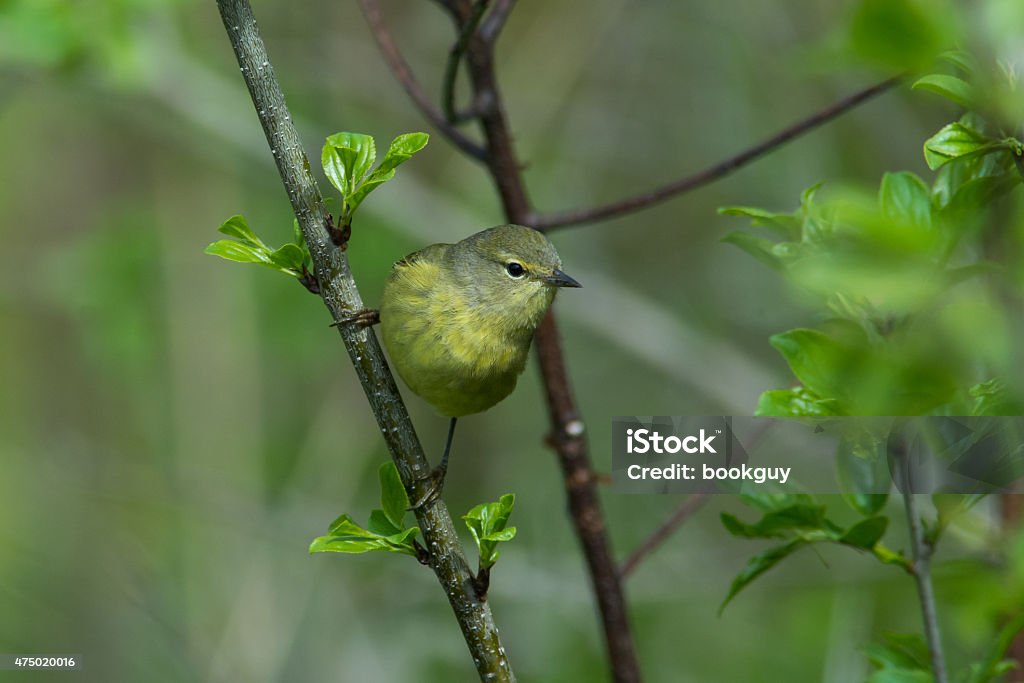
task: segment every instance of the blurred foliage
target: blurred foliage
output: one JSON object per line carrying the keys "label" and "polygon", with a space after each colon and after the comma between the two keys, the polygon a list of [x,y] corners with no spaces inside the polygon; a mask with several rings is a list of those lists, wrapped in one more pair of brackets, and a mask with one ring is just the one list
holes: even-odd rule
{"label": "blurred foliage", "polygon": [[[790,418],[836,415],[873,416],[1018,414],[1024,389],[1018,380],[1008,385],[1010,336],[1008,318],[1018,317],[1024,303],[1013,277],[997,279],[1005,268],[1019,266],[1019,259],[999,254],[984,258],[986,233],[1006,228],[989,220],[990,212],[1024,181],[1024,143],[978,113],[991,110],[988,92],[970,82],[979,69],[970,53],[945,51],[940,58],[962,72],[963,78],[938,72],[918,78],[912,88],[937,94],[970,111],[926,140],[923,153],[929,170],[938,171],[931,186],[910,171],[884,173],[876,200],[856,190],[844,190],[826,202],[816,200],[820,184],[804,191],[798,211],[783,215],[752,207],[726,207],[719,213],[745,216],[777,238],[773,240],[738,231],[724,238],[775,270],[825,308],[824,319],[818,329],[796,328],[770,337],[801,386],[762,393],[757,414]],[[870,551],[884,564],[895,564],[915,576],[915,563],[881,544],[890,519],[882,514],[891,480],[909,476],[909,441],[897,418],[853,428],[840,439],[836,455],[837,474],[847,503],[867,518],[847,530],[825,518],[825,509],[804,495],[790,494],[745,502],[768,512],[753,526],[723,512],[721,521],[732,535],[744,538],[787,538],[787,542],[753,556],[735,578],[722,606],[758,577],[806,544],[831,541]],[[927,683],[934,680],[929,650],[921,636],[888,634],[886,642],[869,645],[866,653],[877,670],[867,678],[868,683]],[[923,40],[908,28],[927,30],[925,7],[914,17],[909,3],[880,3],[864,2],[853,28],[868,51],[885,46],[885,32],[871,28],[876,21],[909,38],[908,51],[927,46],[926,54],[944,46]],[[1015,635],[1024,628],[1024,613],[1019,605],[1007,609],[1008,626],[982,658],[961,671],[956,680],[982,683],[999,679],[1018,666],[1013,659],[1004,659]],[[981,494],[935,495],[935,517],[921,520],[925,530],[915,556],[930,556],[955,514],[975,506]],[[929,451],[951,460],[968,456],[969,440],[937,429],[925,429]],[[965,329],[996,343],[954,345],[950,341]],[[996,284],[971,287],[969,304],[954,294],[987,274]],[[1016,77],[1004,71],[1003,92],[1018,87]],[[1006,451],[1020,450],[1018,434]],[[1020,479],[1016,470],[1005,481]],[[901,51],[886,55],[906,59]]]}
{"label": "blurred foliage", "polygon": [[[254,269],[225,268],[201,254],[213,225],[242,212],[269,245],[293,241],[292,217],[213,4],[181,0],[0,0],[0,148],[4,161],[0,333],[0,523],[4,651],[82,652],[89,680],[463,680],[470,669],[445,600],[423,566],[370,554],[343,562],[311,561],[304,546],[339,509],[369,510],[379,504],[379,464],[386,456],[361,390],[316,298]],[[735,414],[750,410],[830,413],[887,407],[858,372],[892,384],[922,378],[934,388],[901,399],[946,411],[1020,412],[1024,212],[1019,188],[992,202],[978,200],[1012,177],[1007,150],[947,161],[932,176],[921,145],[956,122],[996,142],[1021,136],[1024,10],[1018,0],[934,3],[915,1],[644,3],[598,0],[583,11],[577,3],[519,3],[501,40],[499,69],[531,192],[542,210],[589,205],[639,191],[718,160],[892,70],[910,69],[921,90],[892,92],[715,185],[641,214],[553,235],[591,299],[557,303],[570,365],[599,470],[611,462],[602,426],[615,414]],[[875,675],[858,651],[884,632],[920,629],[915,599],[901,573],[860,560],[843,544],[815,543],[815,553],[797,553],[714,618],[731,576],[751,552],[724,536],[718,514],[748,515],[741,503],[722,495],[635,573],[628,588],[640,657],[649,680],[812,680],[849,683]],[[445,495],[458,511],[515,489],[517,533],[488,595],[521,680],[590,681],[607,675],[586,575],[564,513],[562,483],[541,439],[547,427],[536,378],[528,372],[510,400],[460,427]],[[361,130],[382,140],[425,125],[383,65],[355,4],[265,2],[256,7],[275,68],[303,137],[312,146],[336,130]],[[348,254],[365,299],[375,301],[392,262],[427,243],[457,239],[501,220],[498,202],[476,164],[436,141],[359,212]],[[956,671],[992,653],[1008,605],[1024,605],[1024,536],[1001,532],[997,501],[986,500],[948,519],[935,580]],[[756,237],[809,249],[810,262],[785,279],[717,240],[737,219],[715,216],[714,207],[739,203],[790,208],[802,189],[828,178],[803,213]],[[415,73],[438,95],[452,29],[434,3],[388,4],[384,11]],[[835,345],[855,350],[839,397],[793,387],[788,361],[764,340],[793,328],[775,347],[824,354]],[[623,555],[647,536],[678,500],[605,495],[613,546]],[[853,510],[837,497],[816,501],[842,530],[889,511],[869,499]],[[445,424],[419,403],[409,405],[427,448],[443,444]],[[932,144],[932,164],[974,140],[954,126]],[[951,48],[974,56],[967,70],[949,58],[930,60]],[[906,531],[895,516],[885,537],[899,551]],[[786,270],[788,256],[765,244],[762,258]],[[831,257],[814,251],[818,238],[843,246]],[[961,104],[980,99],[974,116],[962,120]],[[401,658],[380,645],[401,642]]]}

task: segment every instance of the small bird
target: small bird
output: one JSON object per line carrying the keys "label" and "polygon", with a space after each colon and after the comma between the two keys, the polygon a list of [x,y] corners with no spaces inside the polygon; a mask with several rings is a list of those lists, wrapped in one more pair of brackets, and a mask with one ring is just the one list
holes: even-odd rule
{"label": "small bird", "polygon": [[434,488],[416,507],[436,497],[443,485],[457,418],[489,409],[512,393],[527,360],[531,340],[559,288],[582,286],[560,270],[562,263],[552,243],[539,231],[519,225],[500,225],[475,234],[455,244],[433,244],[396,262],[385,285],[379,314],[384,344],[402,380],[441,415],[451,418],[444,452],[439,466],[433,472]]}

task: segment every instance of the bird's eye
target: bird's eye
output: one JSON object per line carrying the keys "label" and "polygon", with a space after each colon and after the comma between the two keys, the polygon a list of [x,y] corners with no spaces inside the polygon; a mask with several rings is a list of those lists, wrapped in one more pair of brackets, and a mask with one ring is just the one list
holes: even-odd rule
{"label": "bird's eye", "polygon": [[526,274],[526,270],[523,265],[515,261],[507,262],[505,269],[509,276],[515,279],[520,279]]}

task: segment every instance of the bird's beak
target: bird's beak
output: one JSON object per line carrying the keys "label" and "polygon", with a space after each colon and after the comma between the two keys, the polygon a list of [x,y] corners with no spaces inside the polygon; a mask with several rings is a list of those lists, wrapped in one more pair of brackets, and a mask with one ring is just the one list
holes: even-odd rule
{"label": "bird's beak", "polygon": [[544,282],[556,287],[562,287],[579,288],[583,286],[574,279],[558,269],[555,269],[551,275],[542,278]]}

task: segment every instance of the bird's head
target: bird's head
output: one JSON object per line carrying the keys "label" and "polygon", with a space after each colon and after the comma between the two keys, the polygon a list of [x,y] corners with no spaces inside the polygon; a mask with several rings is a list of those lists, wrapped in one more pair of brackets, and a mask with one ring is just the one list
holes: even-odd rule
{"label": "bird's head", "polygon": [[464,283],[474,291],[476,304],[491,309],[501,309],[508,324],[530,328],[531,333],[550,305],[558,289],[565,287],[581,287],[579,283],[561,270],[561,261],[553,245],[542,233],[527,227],[516,225],[500,225],[475,234],[454,245],[453,254]]}

